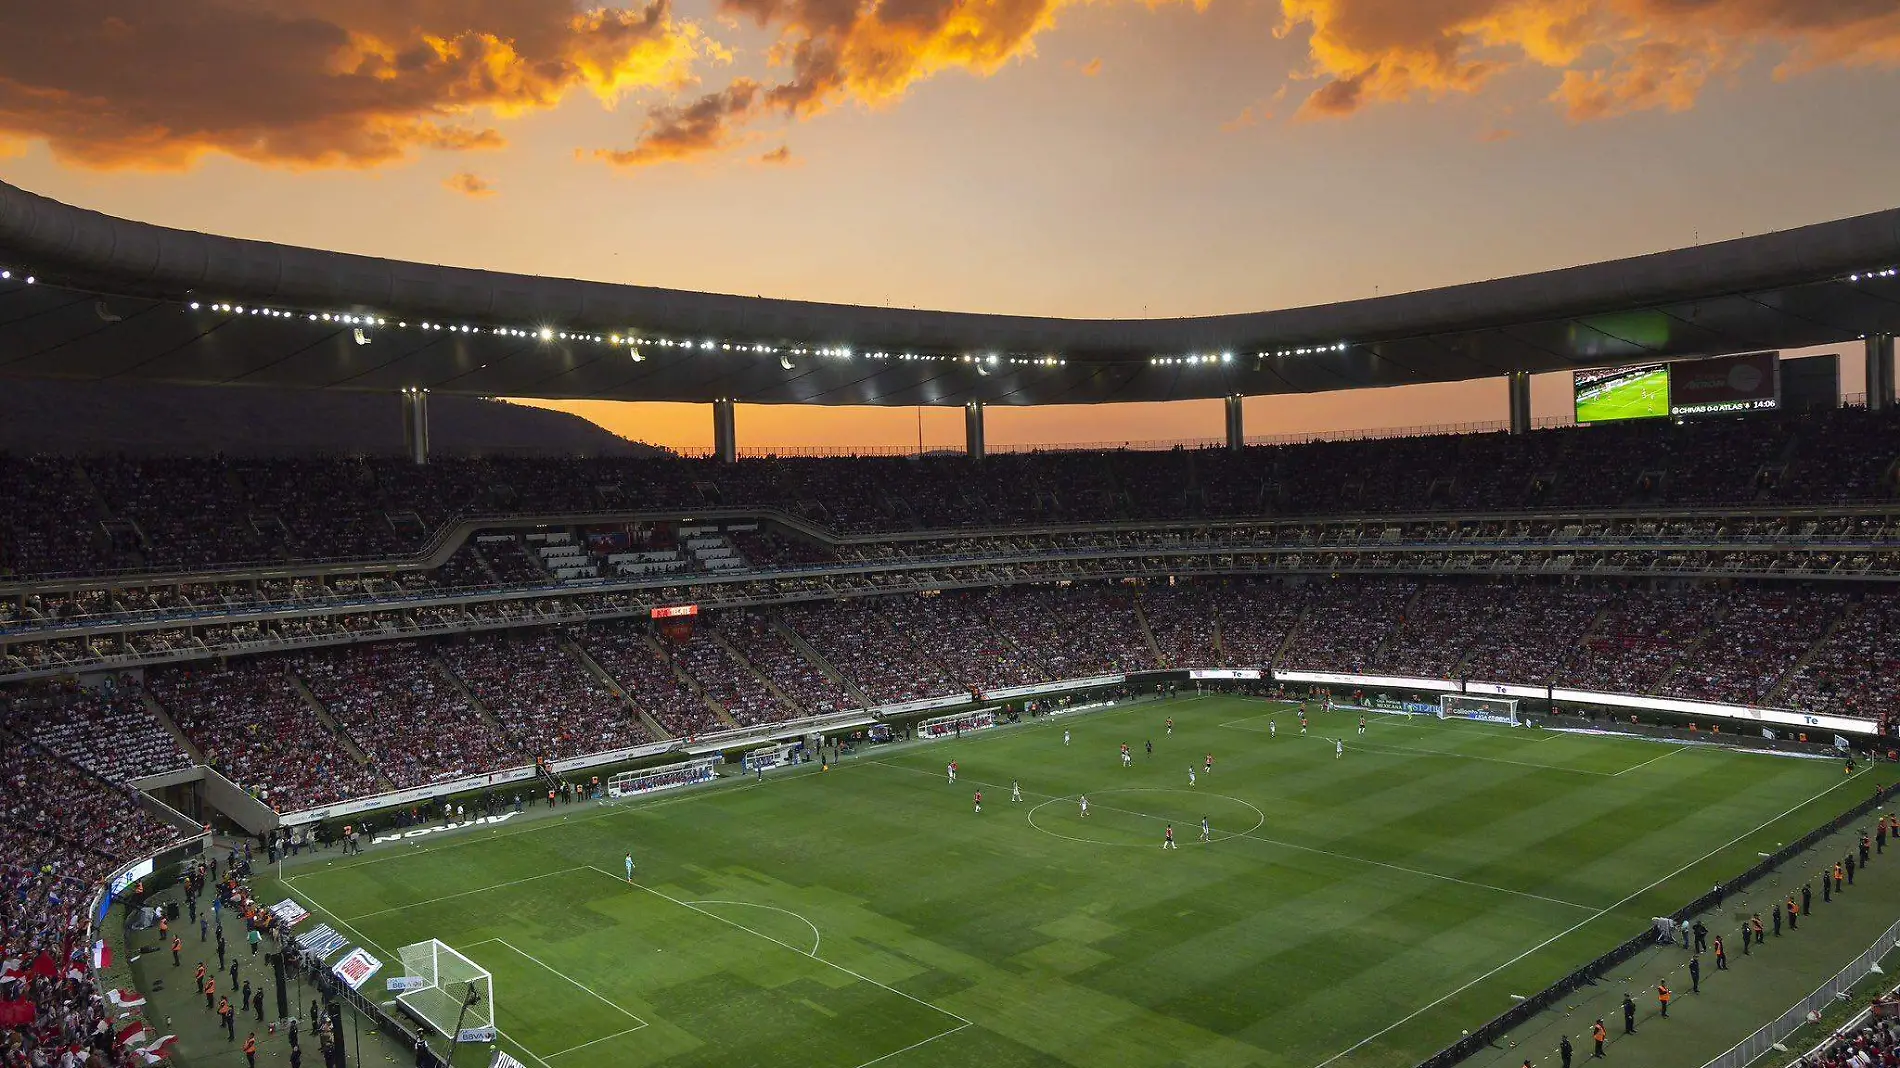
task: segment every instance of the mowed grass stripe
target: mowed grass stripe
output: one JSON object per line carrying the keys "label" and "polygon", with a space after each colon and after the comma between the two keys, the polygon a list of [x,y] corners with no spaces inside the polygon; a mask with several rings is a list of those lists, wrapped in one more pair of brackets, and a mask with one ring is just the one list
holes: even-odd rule
{"label": "mowed grass stripe", "polygon": [[[650,1027],[561,1061],[646,1065],[819,1063],[844,1068],[1020,1068],[1212,1065],[1309,1067],[1385,1028],[1339,1063],[1386,1068],[1414,1063],[1471,1020],[1487,1017],[1626,937],[1658,899],[1675,904],[1754,860],[1751,839],[1580,926],[1577,922],[1838,780],[1835,766],[1691,750],[1617,777],[1666,749],[1652,744],[1478,725],[1372,717],[1373,738],[1505,758],[1516,763],[1354,752],[1356,715],[1313,716],[1315,727],[1347,735],[1346,759],[1334,760],[1331,743],[1223,729],[1221,723],[1262,714],[1260,702],[1209,698],[1150,704],[874,753],[839,766],[620,807],[592,808],[310,870],[295,881],[361,924],[390,946],[429,937],[504,938],[652,1022]],[[1036,796],[1088,793],[1102,805],[1176,820],[1181,850],[1163,853],[1152,819],[1124,815],[1086,827],[1115,846],[1064,841],[1034,827],[1007,798],[1012,778]],[[858,984],[925,1017],[863,1035],[831,1013],[890,1014],[839,993],[840,973],[807,954],[816,939],[806,920],[821,931],[822,958],[884,986]],[[1268,841],[1236,839],[1196,848],[1198,809],[1213,806],[1218,835],[1259,807]],[[649,886],[715,913],[717,920],[625,886],[617,868],[630,848]],[[1852,800],[1839,794],[1812,804],[1757,837],[1815,823]],[[545,1045],[549,1053],[627,1025],[604,1004],[595,1030]],[[1185,771],[1212,750],[1217,770],[1190,794]],[[1072,805],[1046,809],[1060,830],[1078,829]],[[1121,770],[1115,748],[1126,739],[1138,752],[1135,769]],[[983,815],[971,812],[972,778],[987,782]],[[943,763],[960,760],[966,782],[946,784]],[[972,1022],[931,1015],[905,995]],[[1459,992],[1389,1028],[1447,990]]]}

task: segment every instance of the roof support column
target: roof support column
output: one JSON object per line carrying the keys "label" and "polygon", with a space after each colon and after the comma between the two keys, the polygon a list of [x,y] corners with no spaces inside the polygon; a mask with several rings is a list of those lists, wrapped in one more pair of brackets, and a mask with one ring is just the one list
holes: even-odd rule
{"label": "roof support column", "polygon": [[1509,433],[1514,436],[1526,435],[1531,428],[1531,384],[1530,373],[1523,371],[1512,371],[1508,376]]}
{"label": "roof support column", "polygon": [[983,403],[979,401],[971,401],[965,405],[966,455],[972,459],[983,459],[986,455],[986,441]]}
{"label": "roof support column", "polygon": [[401,391],[401,401],[405,451],[415,465],[427,465],[429,454],[428,390],[418,387],[407,387]]}
{"label": "roof support column", "polygon": [[1241,451],[1245,444],[1243,397],[1238,394],[1230,394],[1225,399],[1225,427],[1227,448],[1232,451]]}
{"label": "roof support column", "polygon": [[1866,337],[1866,393],[1868,409],[1875,411],[1889,409],[1895,402],[1895,340],[1893,336],[1876,334]]}
{"label": "roof support column", "polygon": [[714,455],[720,462],[729,463],[736,462],[737,456],[736,431],[736,403],[728,397],[713,400],[714,436]]}

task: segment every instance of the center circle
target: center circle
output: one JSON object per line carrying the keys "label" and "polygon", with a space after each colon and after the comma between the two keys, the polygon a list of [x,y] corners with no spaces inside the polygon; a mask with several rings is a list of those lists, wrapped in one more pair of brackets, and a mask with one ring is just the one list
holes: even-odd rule
{"label": "center circle", "polygon": [[[1158,847],[1166,823],[1174,822],[1177,843],[1199,845],[1199,820],[1204,814],[1211,821],[1211,842],[1244,836],[1265,825],[1265,813],[1252,803],[1224,794],[1188,788],[1109,788],[1084,794],[1090,799],[1090,816],[1081,818],[1077,797],[1050,798],[1031,807],[1025,818],[1038,831],[1065,840],[1094,845]],[[1194,804],[1182,804],[1188,798],[1194,799]]]}

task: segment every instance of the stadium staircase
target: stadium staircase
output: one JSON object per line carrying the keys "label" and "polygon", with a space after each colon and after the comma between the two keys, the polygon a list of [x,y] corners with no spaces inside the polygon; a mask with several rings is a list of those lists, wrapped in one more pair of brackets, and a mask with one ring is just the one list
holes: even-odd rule
{"label": "stadium staircase", "polygon": [[776,700],[793,714],[791,718],[803,718],[811,714],[788,693],[780,688],[772,679],[762,672],[731,642],[721,633],[709,626],[700,630],[704,635],[723,648],[735,664],[759,681]]}
{"label": "stadium staircase", "polygon": [[557,635],[557,642],[582,665],[584,669],[605,684],[626,706],[640,726],[655,739],[672,738],[671,734],[660,727],[659,723],[640,709],[629,692],[572,637],[563,632]]}
{"label": "stadium staircase", "polygon": [[139,694],[141,702],[150,715],[175,739],[196,765],[204,765],[208,764],[205,754],[181,728],[157,699],[141,688]]}
{"label": "stadium staircase", "polygon": [[492,727],[503,737],[513,739],[513,735],[494,716],[466,683],[441,656],[438,652],[430,651],[427,655],[429,661],[442,677],[481,719]]}
{"label": "stadium staircase", "polygon": [[1858,618],[1863,606],[1851,605],[1836,616],[1816,639],[1775,683],[1761,699],[1763,705],[1776,708],[1797,676],[1827,644],[1844,625]]}
{"label": "stadium staircase", "polygon": [[1273,651],[1269,666],[1276,667],[1280,664],[1288,647],[1292,642],[1296,634],[1300,633],[1311,611],[1313,599],[1309,597],[1303,599],[1299,615],[1286,631]]}
{"label": "stadium staircase", "polygon": [[372,760],[345,728],[331,713],[300,676],[291,671],[287,676],[294,690],[312,710],[320,721],[328,728],[344,750],[357,764],[369,768],[376,776],[379,784],[386,790],[395,790],[395,785]]}
{"label": "stadium staircase", "polygon": [[1136,622],[1149,650],[1153,663],[1160,666],[1166,666],[1166,662],[1159,645],[1149,624],[1140,598],[1135,596],[1132,600]]}
{"label": "stadium staircase", "polygon": [[871,708],[876,704],[856,681],[847,677],[833,665],[812,645],[781,619],[774,618],[771,623],[789,643],[811,663],[857,702],[860,708]]}
{"label": "stadium staircase", "polygon": [[678,681],[691,693],[700,700],[723,728],[736,728],[740,725],[730,717],[722,705],[711,697],[697,679],[684,669],[653,634],[643,634],[642,638],[650,648],[670,669]]}

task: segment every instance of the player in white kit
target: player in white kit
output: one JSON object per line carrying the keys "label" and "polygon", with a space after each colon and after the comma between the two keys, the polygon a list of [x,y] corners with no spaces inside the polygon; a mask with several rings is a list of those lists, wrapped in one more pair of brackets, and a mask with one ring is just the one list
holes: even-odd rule
{"label": "player in white kit", "polygon": [[1086,818],[1089,814],[1089,802],[1085,795],[1080,798],[1080,816]]}
{"label": "player in white kit", "polygon": [[1211,842],[1211,831],[1209,819],[1204,815],[1201,822],[1200,842]]}
{"label": "player in white kit", "polygon": [[1191,787],[1197,785],[1196,773],[1194,768],[1191,764],[1188,769],[1189,773],[1189,783]]}
{"label": "player in white kit", "polygon": [[1019,782],[1013,780],[1012,785],[1011,802],[1022,802],[1022,797]]}
{"label": "player in white kit", "polygon": [[1343,740],[1336,740],[1336,759],[1343,757]]}
{"label": "player in white kit", "polygon": [[1065,729],[1063,736],[1064,746],[1069,746],[1071,738],[1069,729]]}
{"label": "player in white kit", "polygon": [[957,780],[957,766],[955,762],[949,762],[946,767],[948,782],[953,785]]}
{"label": "player in white kit", "polygon": [[1270,737],[1277,737],[1277,720],[1269,720],[1269,729]]}

